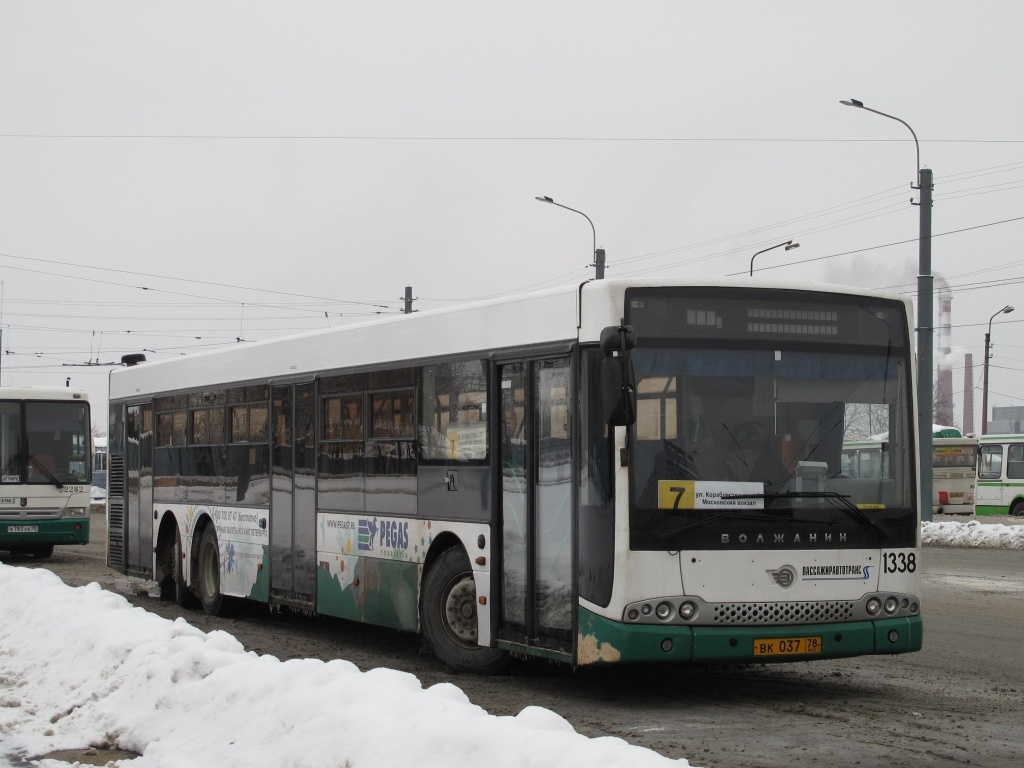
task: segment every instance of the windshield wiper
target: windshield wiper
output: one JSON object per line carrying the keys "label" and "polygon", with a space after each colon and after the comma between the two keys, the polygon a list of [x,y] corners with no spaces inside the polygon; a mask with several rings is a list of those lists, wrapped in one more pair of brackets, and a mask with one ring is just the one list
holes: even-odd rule
{"label": "windshield wiper", "polygon": [[[661,541],[665,541],[689,530],[701,527],[710,523],[727,517],[735,519],[758,521],[763,521],[766,516],[773,516],[772,510],[759,510],[755,512],[750,510],[724,509],[707,516],[670,530],[655,534],[655,538]],[[723,495],[722,499],[762,498],[764,494],[755,494],[753,495]]]}
{"label": "windshield wiper", "polygon": [[28,464],[32,465],[43,474],[59,489],[63,489],[63,484],[57,477],[32,455],[30,453],[27,457]]}
{"label": "windshield wiper", "polygon": [[801,498],[816,499],[825,499],[859,523],[873,530],[883,538],[890,538],[890,532],[870,515],[848,499],[849,495],[840,494],[834,491],[783,491],[779,492],[769,492],[754,494],[735,494],[723,495],[722,499],[754,499],[758,498],[768,500]]}
{"label": "windshield wiper", "polygon": [[8,472],[17,464],[20,464],[21,457],[21,453],[15,453],[7,464],[3,466],[2,470],[0,470],[0,476],[7,476]]}

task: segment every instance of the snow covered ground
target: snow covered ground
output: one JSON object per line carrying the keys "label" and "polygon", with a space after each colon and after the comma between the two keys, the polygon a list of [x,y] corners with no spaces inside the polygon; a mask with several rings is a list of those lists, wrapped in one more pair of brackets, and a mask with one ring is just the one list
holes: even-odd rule
{"label": "snow covered ground", "polygon": [[974,518],[963,522],[956,521],[944,522],[926,522],[922,524],[922,544],[932,546],[981,547],[1019,549],[1024,549],[1024,524],[1009,525],[985,523]]}
{"label": "snow covered ground", "polygon": [[[92,585],[70,588],[49,570],[0,566],[0,768],[6,768],[57,750],[115,746],[143,754],[125,763],[134,768],[232,768],[321,768],[335,766],[384,768],[474,766],[527,768],[689,766],[614,737],[590,738],[578,734],[558,713],[530,706],[514,717],[494,717],[471,703],[458,687],[445,683],[424,689],[416,677],[384,668],[363,672],[347,661],[281,660],[245,651],[235,637],[220,631],[205,633],[180,619],[173,622],[132,606],[121,596]],[[987,524],[973,521],[923,523],[923,538],[926,545],[1024,549],[1024,525]],[[43,759],[41,768],[66,767],[67,763]]]}
{"label": "snow covered ground", "polygon": [[[126,599],[96,585],[70,588],[49,571],[0,565],[0,766],[27,765],[20,761],[63,749],[110,745],[145,754],[126,763],[133,768],[343,768],[470,768],[565,768],[569,766],[649,768],[690,765],[612,737],[590,738],[578,734],[558,713],[530,706],[514,717],[493,716],[471,703],[459,688],[447,682],[424,689],[416,676],[383,668],[363,672],[347,661],[281,660],[246,651],[234,637],[221,631],[203,632],[180,619],[173,622],[130,605]],[[42,768],[66,767],[68,763],[43,759]]]}

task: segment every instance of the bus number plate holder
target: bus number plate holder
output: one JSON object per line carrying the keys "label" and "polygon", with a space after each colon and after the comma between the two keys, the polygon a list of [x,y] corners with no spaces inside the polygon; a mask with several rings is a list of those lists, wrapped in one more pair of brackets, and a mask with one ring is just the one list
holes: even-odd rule
{"label": "bus number plate holder", "polygon": [[817,654],[822,653],[822,636],[805,636],[803,637],[773,638],[754,638],[753,643],[753,655],[757,657],[774,657]]}

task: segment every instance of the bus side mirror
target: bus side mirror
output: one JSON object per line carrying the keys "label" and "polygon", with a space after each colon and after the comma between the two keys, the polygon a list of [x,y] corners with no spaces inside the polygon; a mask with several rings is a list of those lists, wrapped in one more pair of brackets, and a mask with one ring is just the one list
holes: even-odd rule
{"label": "bus side mirror", "polygon": [[633,349],[636,345],[636,337],[634,329],[630,326],[625,325],[621,326],[610,326],[603,329],[600,335],[600,346],[603,351],[608,353],[617,352],[625,352]]}
{"label": "bus side mirror", "polygon": [[[605,422],[612,426],[628,426],[636,422],[636,411],[635,377],[631,359],[627,352],[636,346],[636,336],[632,327],[623,325],[619,327],[613,326],[603,329],[600,339],[600,348],[608,354],[601,362],[601,401]],[[618,352],[618,356],[612,356],[612,352]]]}

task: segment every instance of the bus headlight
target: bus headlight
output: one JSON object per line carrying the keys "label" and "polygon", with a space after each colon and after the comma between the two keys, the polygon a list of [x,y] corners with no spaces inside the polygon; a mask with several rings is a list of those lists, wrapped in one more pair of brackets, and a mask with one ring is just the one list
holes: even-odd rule
{"label": "bus headlight", "polygon": [[82,507],[67,507],[66,512],[68,517],[87,517],[87,512],[86,508]]}
{"label": "bus headlight", "polygon": [[685,601],[679,607],[679,614],[681,619],[689,621],[697,615],[697,607],[693,602]]}
{"label": "bus headlight", "polygon": [[890,596],[885,601],[884,605],[884,609],[887,614],[894,614],[897,610],[899,606],[899,601],[896,597]]}
{"label": "bus headlight", "polygon": [[666,602],[662,602],[657,605],[655,611],[656,617],[662,620],[666,620],[671,617],[672,609],[671,603]]}
{"label": "bus headlight", "polygon": [[878,614],[881,608],[881,602],[877,597],[872,597],[867,601],[866,606],[866,610],[869,615],[873,616]]}

